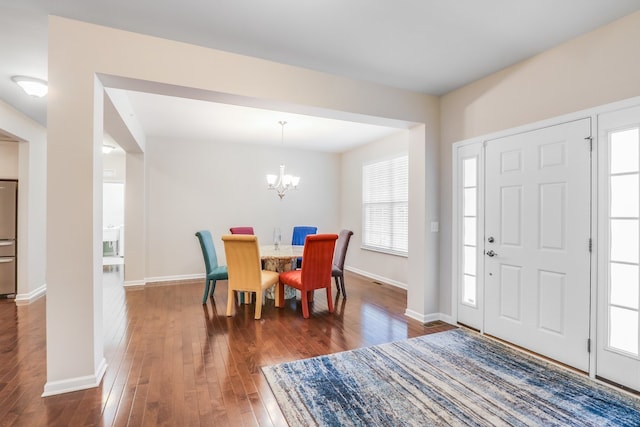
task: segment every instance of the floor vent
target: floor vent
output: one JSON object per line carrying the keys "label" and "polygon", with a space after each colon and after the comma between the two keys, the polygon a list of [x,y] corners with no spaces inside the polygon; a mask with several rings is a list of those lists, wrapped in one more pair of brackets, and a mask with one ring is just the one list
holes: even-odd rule
{"label": "floor vent", "polygon": [[373,284],[379,285],[383,285],[383,283],[376,281],[372,281]]}

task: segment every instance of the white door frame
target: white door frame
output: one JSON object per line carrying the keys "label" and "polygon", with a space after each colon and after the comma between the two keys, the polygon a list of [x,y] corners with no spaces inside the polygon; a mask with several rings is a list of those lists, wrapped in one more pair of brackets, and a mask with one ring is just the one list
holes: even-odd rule
{"label": "white door frame", "polygon": [[[592,169],[591,188],[591,213],[592,217],[591,226],[592,245],[591,282],[590,333],[591,347],[589,369],[589,376],[595,379],[597,334],[598,290],[601,285],[599,275],[600,265],[603,261],[599,255],[598,232],[602,220],[599,215],[600,200],[598,196],[598,190],[601,172],[598,167],[598,141],[597,116],[600,114],[640,105],[640,96],[629,99],[588,109],[501,131],[457,142],[452,145],[452,215],[451,288],[451,311],[453,320],[458,322],[458,284],[460,280],[460,268],[459,255],[461,247],[458,219],[460,190],[459,185],[459,161],[458,152],[460,147],[473,144],[484,144],[488,140],[509,136],[584,118],[591,118],[593,145],[591,164]],[[484,237],[484,224],[478,224],[478,234]],[[479,330],[484,333],[484,324]]]}

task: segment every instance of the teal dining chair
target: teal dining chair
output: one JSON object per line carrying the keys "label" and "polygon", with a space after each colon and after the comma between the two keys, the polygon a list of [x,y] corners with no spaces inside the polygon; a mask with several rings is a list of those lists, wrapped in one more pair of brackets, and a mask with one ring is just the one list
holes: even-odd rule
{"label": "teal dining chair", "polygon": [[[317,234],[317,227],[311,226],[294,226],[293,228],[292,241],[292,245],[304,245],[307,235],[313,235]],[[302,258],[298,258],[296,261],[296,268],[301,268]]]}
{"label": "teal dining chair", "polygon": [[227,267],[218,265],[217,257],[211,233],[207,230],[202,230],[195,233],[199,240],[202,251],[206,269],[205,288],[202,304],[206,304],[209,295],[213,296],[217,280],[227,280],[228,276]]}

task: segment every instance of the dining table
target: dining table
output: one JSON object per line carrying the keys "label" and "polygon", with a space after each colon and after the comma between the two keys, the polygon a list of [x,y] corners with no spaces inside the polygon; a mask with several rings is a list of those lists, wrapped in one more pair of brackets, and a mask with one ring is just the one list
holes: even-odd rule
{"label": "dining table", "polygon": [[[297,257],[298,258],[303,256],[304,245],[276,245],[272,244],[260,246],[260,256],[263,263],[263,268],[266,270],[274,271],[279,273],[295,269]],[[284,299],[296,298],[296,289],[285,285],[284,290]],[[265,290],[265,297],[271,299],[275,299],[275,291],[273,287]]]}

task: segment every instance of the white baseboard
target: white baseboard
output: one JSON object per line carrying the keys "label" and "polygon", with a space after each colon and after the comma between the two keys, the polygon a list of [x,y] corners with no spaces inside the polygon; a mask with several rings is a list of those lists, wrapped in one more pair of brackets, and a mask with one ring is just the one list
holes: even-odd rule
{"label": "white baseboard", "polygon": [[44,387],[44,391],[41,397],[45,397],[97,387],[98,387],[103,377],[107,367],[106,360],[103,358],[97,370],[94,375],[90,375],[62,380],[47,382]]}
{"label": "white baseboard", "polygon": [[181,275],[169,276],[149,277],[144,279],[144,282],[147,284],[154,282],[161,282],[182,281],[200,279],[204,279],[205,275],[203,274],[192,274],[188,275]]}
{"label": "white baseboard", "polygon": [[46,294],[46,284],[43,285],[32,291],[28,293],[24,294],[17,294],[15,298],[15,305],[27,305],[32,303]]}
{"label": "white baseboard", "polygon": [[440,314],[438,313],[424,314],[408,309],[405,310],[405,315],[415,320],[417,320],[422,323],[426,323],[438,320],[440,320]]}
{"label": "white baseboard", "polygon": [[440,313],[422,314],[412,310],[406,308],[405,314],[406,316],[418,321],[422,323],[427,323],[435,321],[440,321],[451,324],[456,324],[452,316],[446,314]]}
{"label": "white baseboard", "polygon": [[368,278],[387,284],[406,290],[408,289],[407,284],[403,283],[381,276],[373,274],[369,272],[357,269],[352,267],[346,266],[345,270],[349,271]]}
{"label": "white baseboard", "polygon": [[141,288],[151,283],[155,283],[172,282],[194,280],[204,279],[205,275],[203,274],[191,274],[187,275],[162,276],[154,277],[148,277],[142,280],[138,280],[126,281],[123,284],[124,287],[131,288]]}
{"label": "white baseboard", "polygon": [[128,288],[144,287],[146,284],[147,283],[143,280],[135,281],[126,281],[123,283],[123,287]]}
{"label": "white baseboard", "polygon": [[452,325],[456,325],[457,323],[456,319],[451,315],[440,313],[440,318],[439,320]]}

